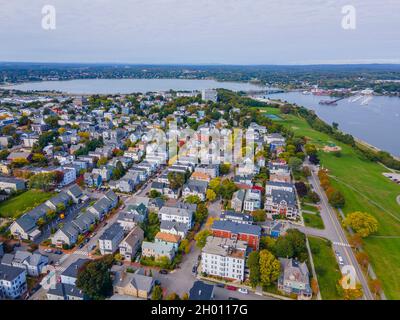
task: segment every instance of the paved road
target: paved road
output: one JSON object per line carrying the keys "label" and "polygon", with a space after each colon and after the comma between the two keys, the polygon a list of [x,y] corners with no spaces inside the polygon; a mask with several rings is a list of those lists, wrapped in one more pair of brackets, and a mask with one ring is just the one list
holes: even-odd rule
{"label": "paved road", "polygon": [[153,273],[154,278],[160,281],[163,288],[167,289],[167,294],[170,293],[175,292],[181,296],[185,293],[189,293],[190,288],[193,286],[194,281],[196,281],[196,276],[192,274],[192,269],[195,264],[198,260],[198,256],[201,254],[200,250],[196,247],[194,242],[193,242],[191,250],[188,255],[184,256],[181,264],[179,269],[176,269],[166,275],[161,274],[157,272]]}
{"label": "paved road", "polygon": [[244,294],[237,291],[232,291],[225,288],[221,288],[216,286],[214,290],[215,301],[216,300],[229,300],[229,298],[233,298],[241,300],[279,300],[277,299],[272,297],[266,296],[261,296],[251,292],[247,293],[249,294]]}
{"label": "paved road", "polygon": [[336,213],[329,203],[325,193],[320,186],[318,177],[316,173],[316,168],[310,167],[312,168],[309,180],[315,192],[317,192],[321,199],[321,216],[325,225],[326,237],[331,240],[338,260],[338,254],[343,258],[343,264],[353,266],[356,272],[357,279],[362,285],[364,293],[364,299],[370,300],[374,300],[373,296],[369,288],[367,280],[361,269],[349,244],[340,222],[339,221]]}

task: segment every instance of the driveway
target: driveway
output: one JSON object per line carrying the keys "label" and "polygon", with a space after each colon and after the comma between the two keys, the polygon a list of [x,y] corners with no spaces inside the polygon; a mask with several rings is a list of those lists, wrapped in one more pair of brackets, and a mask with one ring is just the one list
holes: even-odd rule
{"label": "driveway", "polygon": [[161,274],[157,272],[153,273],[154,278],[160,281],[163,288],[167,290],[167,294],[170,293],[175,292],[181,296],[185,293],[189,293],[189,291],[193,285],[194,281],[196,281],[196,277],[192,273],[192,269],[195,264],[198,260],[198,256],[200,255],[201,251],[195,246],[195,242],[193,240],[191,250],[188,254],[184,256],[181,264],[179,269],[176,269],[166,275]]}

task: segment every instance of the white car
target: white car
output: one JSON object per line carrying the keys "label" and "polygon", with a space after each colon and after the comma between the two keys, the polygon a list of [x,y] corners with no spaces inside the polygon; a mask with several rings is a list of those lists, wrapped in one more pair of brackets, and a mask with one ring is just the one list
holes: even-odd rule
{"label": "white car", "polygon": [[238,291],[239,292],[243,294],[248,294],[248,290],[245,288],[239,288]]}
{"label": "white car", "polygon": [[54,251],[51,249],[45,249],[44,252],[48,253],[52,253]]}
{"label": "white car", "polygon": [[343,259],[339,254],[338,258],[339,262],[339,265],[344,265],[344,263]]}

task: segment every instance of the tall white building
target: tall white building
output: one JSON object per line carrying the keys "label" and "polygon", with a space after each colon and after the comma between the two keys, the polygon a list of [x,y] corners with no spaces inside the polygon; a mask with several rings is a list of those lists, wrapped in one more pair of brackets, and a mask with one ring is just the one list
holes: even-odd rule
{"label": "tall white building", "polygon": [[207,242],[202,251],[202,259],[201,268],[203,272],[209,275],[219,276],[228,279],[244,281],[245,262],[247,245],[245,241],[214,237],[211,236],[207,238]]}

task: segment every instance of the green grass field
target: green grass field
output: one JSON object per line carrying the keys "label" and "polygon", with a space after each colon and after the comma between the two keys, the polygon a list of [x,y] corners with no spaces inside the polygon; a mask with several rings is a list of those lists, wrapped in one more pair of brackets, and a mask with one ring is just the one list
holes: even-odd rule
{"label": "green grass field", "polygon": [[317,275],[319,287],[321,295],[324,300],[338,300],[342,297],[338,294],[336,286],[341,278],[341,274],[337,263],[334,254],[333,250],[329,242],[320,238],[312,237],[308,237],[309,242],[313,258],[315,268]]}
{"label": "green grass field", "polygon": [[320,150],[319,155],[323,166],[329,169],[329,174],[334,177],[332,184],[337,188],[342,191],[346,199],[346,204],[342,211],[346,214],[356,211],[363,211],[371,214],[379,221],[379,230],[377,234],[366,239],[364,247],[370,258],[371,263],[377,275],[382,282],[386,296],[390,299],[400,299],[400,207],[395,200],[400,193],[400,186],[388,180],[381,173],[389,171],[380,164],[365,160],[352,148],[337,141],[325,134],[312,129],[305,120],[293,115],[279,115],[286,120],[282,124],[292,129],[297,136],[307,136],[311,142],[321,147],[331,142],[342,148],[342,156],[338,157]]}
{"label": "green grass field", "polygon": [[325,227],[322,219],[320,215],[318,214],[314,214],[304,213],[303,211],[303,217],[305,225],[308,227],[320,229],[325,229]]}
{"label": "green grass field", "polygon": [[29,190],[19,195],[14,197],[13,197],[5,201],[0,203],[0,216],[10,218],[17,218],[27,211],[32,209],[41,204],[50,198],[54,195],[54,193],[48,192],[44,192],[37,190]]}

